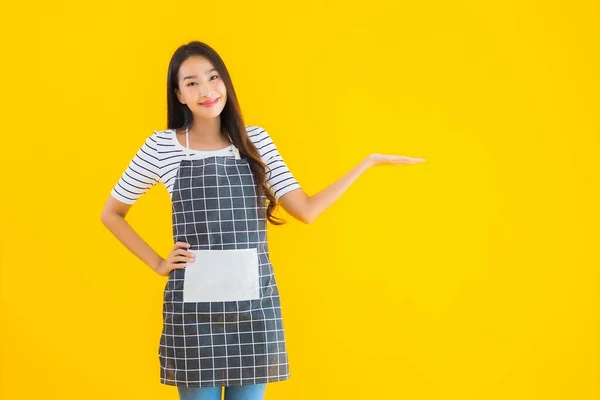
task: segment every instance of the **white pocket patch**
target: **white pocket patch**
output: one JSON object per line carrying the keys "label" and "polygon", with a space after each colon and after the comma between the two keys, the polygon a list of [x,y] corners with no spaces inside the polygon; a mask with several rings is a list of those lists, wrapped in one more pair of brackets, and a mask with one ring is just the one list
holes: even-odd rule
{"label": "white pocket patch", "polygon": [[221,250],[190,250],[196,255],[195,261],[186,265],[183,293],[183,302],[192,302],[238,301],[260,299],[259,269],[257,248],[249,249]]}

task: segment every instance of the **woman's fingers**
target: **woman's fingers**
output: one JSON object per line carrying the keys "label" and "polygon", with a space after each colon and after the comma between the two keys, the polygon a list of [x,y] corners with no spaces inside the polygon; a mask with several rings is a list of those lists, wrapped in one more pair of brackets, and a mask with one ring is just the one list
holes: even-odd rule
{"label": "woman's fingers", "polygon": [[403,157],[401,156],[400,158],[396,159],[396,161],[397,163],[412,164],[423,162],[426,160],[422,158],[417,158]]}
{"label": "woman's fingers", "polygon": [[182,264],[170,264],[169,267],[171,270],[176,269],[182,269],[186,267],[186,264],[184,263],[180,263]]}
{"label": "woman's fingers", "polygon": [[178,249],[172,253],[174,256],[179,255],[185,256],[191,258],[191,259],[195,259],[195,254],[189,251],[182,249]]}
{"label": "woman's fingers", "polygon": [[404,156],[395,155],[377,154],[373,154],[377,164],[381,165],[390,164],[413,164],[427,161],[423,158],[416,158]]}
{"label": "woman's fingers", "polygon": [[171,262],[177,262],[177,261],[181,262],[185,262],[185,263],[194,261],[194,258],[190,257],[182,256],[184,255],[180,255],[178,256],[173,256],[171,260],[173,261]]}
{"label": "woman's fingers", "polygon": [[191,248],[191,244],[184,242],[179,242],[175,242],[166,261],[167,266],[166,266],[169,270],[186,268],[187,263],[192,263],[195,259],[195,254],[185,249]]}
{"label": "woman's fingers", "polygon": [[181,248],[189,248],[191,245],[189,243],[183,242],[176,242],[172,250],[175,250]]}
{"label": "woman's fingers", "polygon": [[182,255],[195,259],[195,254],[185,249],[187,249],[191,247],[191,245],[185,242],[176,242],[174,246],[171,251],[171,255],[175,256],[176,255]]}
{"label": "woman's fingers", "polygon": [[411,162],[416,163],[423,162],[427,161],[423,158],[410,158]]}

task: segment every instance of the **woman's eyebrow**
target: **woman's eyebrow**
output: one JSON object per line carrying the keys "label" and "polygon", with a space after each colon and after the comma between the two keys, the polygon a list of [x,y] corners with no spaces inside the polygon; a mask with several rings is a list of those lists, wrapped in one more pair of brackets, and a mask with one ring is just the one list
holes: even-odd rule
{"label": "woman's eyebrow", "polygon": [[[190,75],[185,77],[184,76],[183,80],[197,78],[197,75]],[[216,71],[217,69],[215,68],[213,68],[207,71],[205,71],[205,74],[208,74],[212,72],[212,71]]]}

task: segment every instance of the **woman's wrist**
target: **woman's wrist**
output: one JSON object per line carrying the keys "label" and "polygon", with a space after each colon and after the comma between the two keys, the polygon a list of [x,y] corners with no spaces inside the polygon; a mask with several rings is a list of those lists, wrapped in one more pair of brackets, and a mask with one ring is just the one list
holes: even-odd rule
{"label": "woman's wrist", "polygon": [[374,165],[374,162],[371,154],[370,154],[363,159],[360,164],[362,164],[363,170],[367,170],[368,169]]}
{"label": "woman's wrist", "polygon": [[151,269],[155,272],[158,272],[162,263],[164,260],[164,258],[160,257],[159,257],[153,261],[150,265]]}

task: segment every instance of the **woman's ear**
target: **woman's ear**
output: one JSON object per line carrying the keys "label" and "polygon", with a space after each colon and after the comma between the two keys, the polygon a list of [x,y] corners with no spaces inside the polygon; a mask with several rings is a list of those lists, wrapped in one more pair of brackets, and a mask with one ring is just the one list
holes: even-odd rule
{"label": "woman's ear", "polygon": [[175,92],[178,99],[181,104],[186,104],[183,100],[182,102],[181,94],[179,89],[175,89]]}

